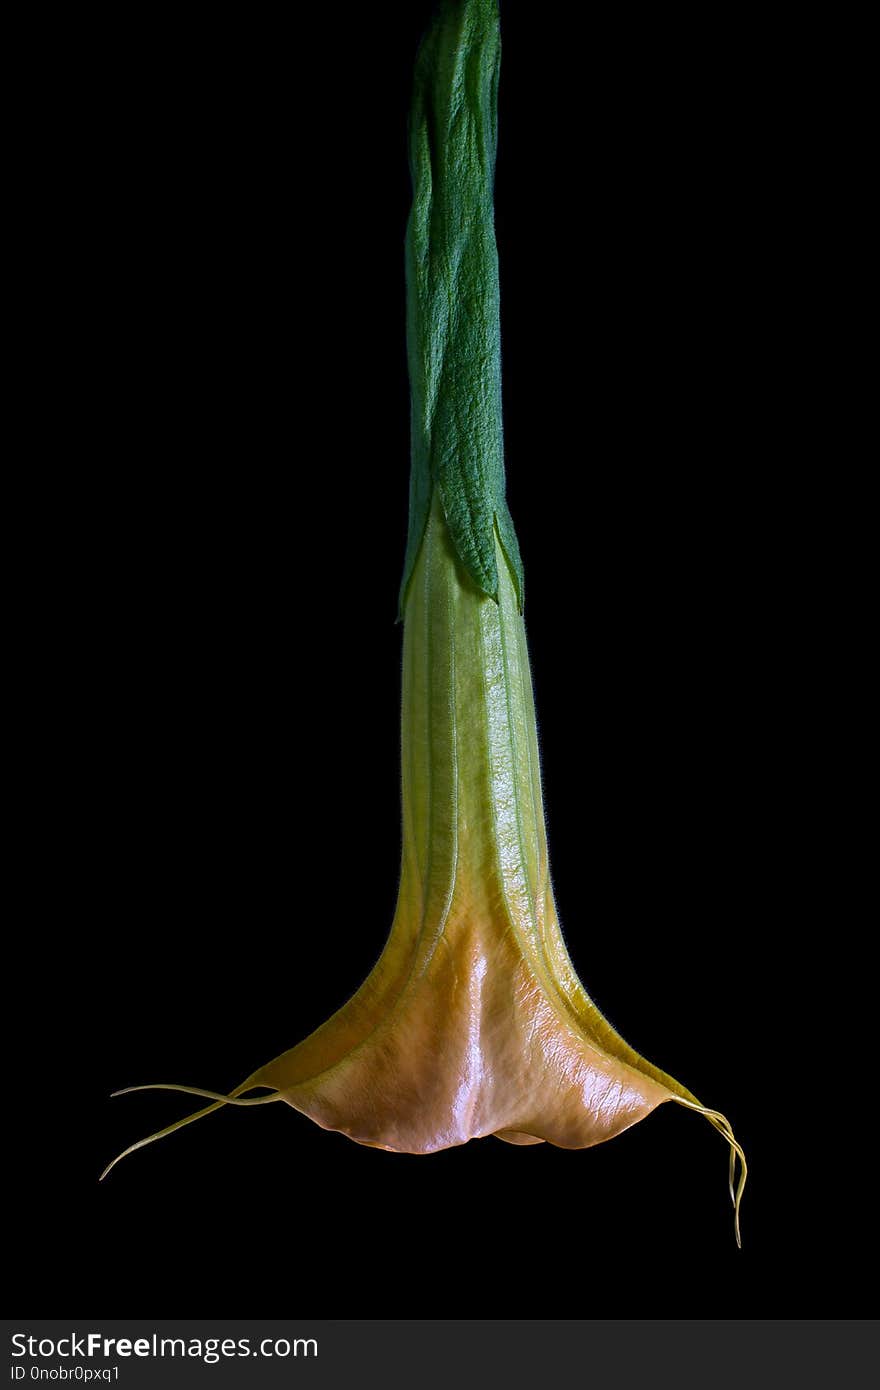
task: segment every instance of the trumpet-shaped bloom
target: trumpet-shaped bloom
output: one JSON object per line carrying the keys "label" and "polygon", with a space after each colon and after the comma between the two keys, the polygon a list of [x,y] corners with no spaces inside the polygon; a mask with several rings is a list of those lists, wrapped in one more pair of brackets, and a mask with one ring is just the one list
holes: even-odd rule
{"label": "trumpet-shaped bloom", "polygon": [[[403,855],[397,907],[387,945],[358,992],[313,1034],[253,1074],[228,1096],[187,1086],[167,1087],[204,1096],[213,1103],[124,1151],[130,1152],[225,1104],[256,1105],[280,1101],[364,1145],[421,1155],[491,1134],[518,1145],[545,1141],[567,1148],[583,1148],[613,1137],[670,1099],[704,1114],[730,1144],[730,1180],[737,1213],[745,1179],[745,1161],[726,1120],[629,1047],[595,1007],[576,974],[560,931],[550,879],[532,689],[522,613],[523,575],[516,537],[504,497],[497,264],[492,209],[499,53],[497,0],[442,0],[417,61],[410,141],[414,196],[407,237],[408,335],[413,441],[409,536],[401,598],[404,633],[402,757]],[[743,1168],[734,1194],[737,1156]]]}
{"label": "trumpet-shaped bloom", "polygon": [[[327,1129],[340,1131],[360,1143],[398,1152],[425,1154],[492,1134],[517,1145],[545,1141],[567,1148],[584,1148],[615,1136],[670,1099],[705,1113],[731,1144],[732,1164],[740,1150],[724,1117],[703,1108],[685,1088],[630,1049],[593,1004],[576,974],[561,934],[550,879],[531,681],[524,624],[506,557],[497,540],[498,603],[479,590],[456,558],[439,504],[435,501],[408,591],[404,643],[403,702],[403,859],[397,908],[386,947],[362,987],[340,1010],[298,1045],[262,1067],[228,1096],[159,1133],[164,1135],[225,1103],[258,1104],[282,1100]],[[270,1093],[248,1099],[245,1093],[261,1089]]]}

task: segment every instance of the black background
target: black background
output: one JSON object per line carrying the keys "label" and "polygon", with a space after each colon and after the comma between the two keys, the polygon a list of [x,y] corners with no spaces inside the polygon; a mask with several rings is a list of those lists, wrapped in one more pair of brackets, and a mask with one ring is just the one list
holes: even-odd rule
{"label": "black background", "polygon": [[787,809],[805,774],[789,663],[805,603],[786,543],[798,524],[787,424],[804,405],[786,348],[797,333],[796,251],[786,184],[802,154],[796,121],[777,89],[779,36],[623,17],[617,23],[505,4],[497,191],[508,496],[521,541],[555,883],[569,948],[594,999],[632,1044],[729,1117],[752,1163],[738,1253],[726,1189],[727,1150],[706,1123],[671,1105],[597,1150],[517,1149],[489,1139],[425,1158],[368,1151],[282,1107],[220,1113],[127,1160],[100,1186],[97,1173],[126,1144],[186,1112],[188,1101],[165,1094],[107,1098],[125,1084],[167,1079],[225,1090],[308,1033],[355,990],[381,948],[394,907],[399,849],[398,761],[400,629],[394,621],[406,525],[408,430],[402,244],[409,194],[404,131],[412,58],[431,6],[413,3],[401,17],[360,5],[183,31],[178,20],[53,36],[59,68],[68,39],[78,55],[46,129],[41,176],[51,209],[52,347],[67,382],[54,408],[72,448],[64,482],[46,505],[66,540],[46,639],[52,672],[46,722],[52,774],[35,792],[51,855],[35,874],[23,965],[9,977],[27,1020],[17,1067],[29,1093],[13,1133],[23,1167],[7,1215],[18,1307],[42,1314],[483,1317],[857,1315],[858,1294],[832,1254],[842,1218],[812,1194],[811,1118],[793,1095],[799,929],[790,886],[811,873],[792,841]]}

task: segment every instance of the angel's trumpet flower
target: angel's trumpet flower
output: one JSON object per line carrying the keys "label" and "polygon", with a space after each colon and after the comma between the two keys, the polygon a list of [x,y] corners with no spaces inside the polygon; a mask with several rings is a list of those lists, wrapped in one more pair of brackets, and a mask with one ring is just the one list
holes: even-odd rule
{"label": "angel's trumpet flower", "polygon": [[[228,1096],[179,1086],[214,1103],[125,1151],[129,1152],[223,1105],[285,1101],[323,1126],[384,1150],[423,1154],[492,1134],[517,1145],[547,1141],[566,1148],[586,1147],[612,1137],[670,1099],[706,1115],[731,1146],[731,1192],[738,1212],[746,1165],[727,1121],[628,1046],[594,1006],[577,976],[560,931],[550,880],[534,709],[522,609],[522,566],[504,495],[501,436],[497,269],[492,214],[498,55],[497,0],[447,0],[419,52],[411,133],[415,199],[408,232],[409,344],[413,400],[413,463],[409,544],[401,600],[404,629],[402,761],[403,855],[398,903],[390,935],[379,960],[357,993],[312,1035],[253,1074]],[[743,1164],[734,1195],[737,1156]]]}

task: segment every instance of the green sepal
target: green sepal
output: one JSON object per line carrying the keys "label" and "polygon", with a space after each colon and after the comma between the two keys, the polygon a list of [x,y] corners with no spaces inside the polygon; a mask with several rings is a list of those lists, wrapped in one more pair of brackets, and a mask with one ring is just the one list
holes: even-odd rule
{"label": "green sepal", "polygon": [[505,499],[501,395],[499,289],[493,210],[500,38],[497,0],[443,0],[418,52],[409,132],[413,199],[406,237],[407,335],[411,395],[412,449],[409,532],[400,600],[400,615],[436,488],[459,561],[478,587],[498,601],[495,527],[515,580],[520,609],[523,601],[523,574],[518,544]]}

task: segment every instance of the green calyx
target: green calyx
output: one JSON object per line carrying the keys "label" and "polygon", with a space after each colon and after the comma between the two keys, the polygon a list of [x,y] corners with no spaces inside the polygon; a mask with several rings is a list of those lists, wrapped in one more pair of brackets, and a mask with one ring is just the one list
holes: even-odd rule
{"label": "green calyx", "polygon": [[499,601],[495,531],[514,577],[520,610],[523,602],[523,572],[517,539],[505,499],[501,394],[498,263],[493,220],[493,191],[497,133],[497,96],[500,55],[498,0],[443,0],[417,55],[410,126],[410,157],[414,197],[406,237],[407,331],[412,417],[412,451],[409,531],[400,600],[400,616],[436,490],[458,560],[481,591]]}

